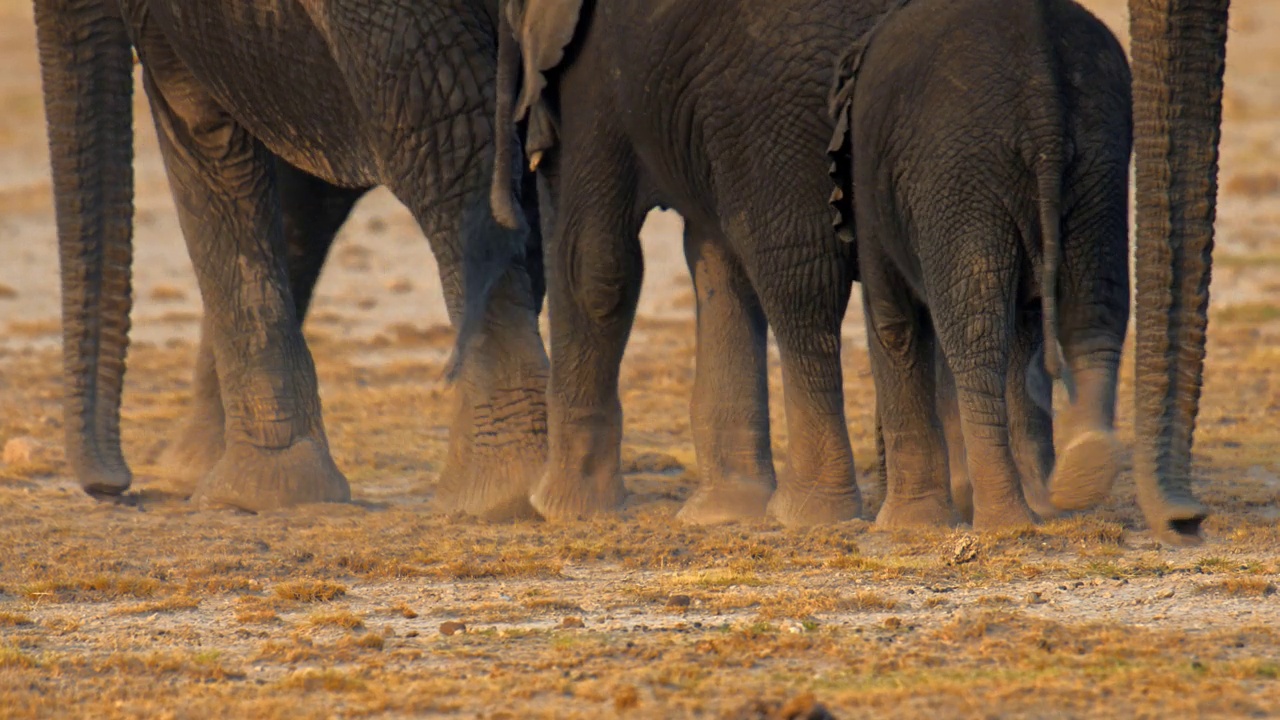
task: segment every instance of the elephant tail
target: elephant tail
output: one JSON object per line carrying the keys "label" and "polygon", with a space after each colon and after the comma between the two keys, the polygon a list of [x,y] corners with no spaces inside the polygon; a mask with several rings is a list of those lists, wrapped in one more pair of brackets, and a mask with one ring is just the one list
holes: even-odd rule
{"label": "elephant tail", "polygon": [[520,66],[520,51],[504,5],[499,11],[498,28],[498,61],[497,66],[494,134],[495,142],[495,156],[490,193],[490,202],[495,220],[503,227],[514,230],[520,228],[522,215],[517,208],[513,175],[517,137],[513,110],[516,98]]}
{"label": "elephant tail", "polygon": [[1034,148],[1033,163],[1038,193],[1038,210],[1041,233],[1043,260],[1041,287],[1045,369],[1051,378],[1062,381],[1070,396],[1074,399],[1074,383],[1066,363],[1060,339],[1058,277],[1063,255],[1062,240],[1062,189],[1068,143],[1065,110],[1062,104],[1062,90],[1058,81],[1061,75],[1043,3],[1038,3],[1036,12],[1043,52],[1043,69],[1049,82],[1041,86],[1035,97],[1041,98],[1034,112],[1039,121],[1032,125],[1041,129],[1030,139]]}

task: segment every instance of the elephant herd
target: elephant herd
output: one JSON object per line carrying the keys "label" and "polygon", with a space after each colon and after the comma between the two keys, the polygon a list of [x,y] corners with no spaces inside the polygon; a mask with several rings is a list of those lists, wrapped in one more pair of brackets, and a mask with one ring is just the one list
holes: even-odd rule
{"label": "elephant herd", "polygon": [[[656,205],[680,211],[697,303],[697,353],[691,423],[702,483],[678,516],[698,524],[770,516],[789,526],[839,522],[862,513],[843,407],[839,329],[855,280],[862,293],[876,393],[876,431],[887,495],[876,522],[888,526],[969,523],[986,530],[1091,507],[1107,497],[1124,455],[1113,429],[1119,361],[1130,313],[1127,199],[1131,150],[1136,159],[1136,475],[1139,503],[1153,532],[1168,543],[1195,543],[1207,512],[1191,492],[1191,450],[1205,348],[1228,0],[1130,0],[1132,69],[1112,32],[1073,0],[457,0],[35,0],[62,269],[67,459],[86,492],[117,496],[132,484],[118,432],[129,323],[132,219],[132,73],[136,51],[176,206],[205,307],[192,417],[168,452],[174,470],[194,480],[197,500],[255,510],[351,498],[349,485],[329,453],[312,361],[300,327],[331,240],[363,192],[383,184],[412,212],[432,246],[457,339],[449,370],[458,398],[437,497],[445,507],[492,519],[535,514],[554,520],[610,511],[622,504],[620,369],[644,270],[637,233]],[[785,472],[774,474],[766,381],[766,328],[778,338],[789,443]],[[537,328],[544,296],[550,320],[549,358]],[[1068,404],[1052,416],[1052,380],[1064,384]]]}

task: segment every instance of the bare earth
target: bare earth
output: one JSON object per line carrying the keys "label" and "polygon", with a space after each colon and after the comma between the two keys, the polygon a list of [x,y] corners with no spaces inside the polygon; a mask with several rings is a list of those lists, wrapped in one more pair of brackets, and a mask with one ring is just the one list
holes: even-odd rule
{"label": "bare earth", "polygon": [[[1017,534],[881,533],[864,520],[800,533],[768,525],[689,530],[672,517],[698,481],[687,419],[694,343],[690,287],[679,250],[679,217],[656,213],[646,231],[648,278],[622,382],[627,419],[624,458],[633,499],[620,516],[574,524],[489,524],[431,513],[430,503],[445,449],[451,393],[439,380],[449,341],[435,266],[408,214],[383,192],[364,201],[335,248],[306,329],[319,371],[332,452],[352,481],[355,504],[257,516],[196,511],[153,464],[186,409],[200,305],[141,95],[138,99],[138,222],[134,330],[124,408],[125,447],[138,479],[127,504],[99,504],[79,492],[63,466],[61,440],[58,274],[38,73],[28,1],[0,1],[0,447],[0,716],[233,717],[423,716],[449,712],[490,717],[783,717],[800,713],[813,697],[838,717],[1261,716],[1280,714],[1280,509],[1280,234],[1280,49],[1280,4],[1237,3],[1232,17],[1209,367],[1197,443],[1199,491],[1213,509],[1204,546],[1186,551],[1160,546],[1143,528],[1127,478],[1102,511]],[[873,470],[872,388],[856,301],[847,321],[846,386],[850,430],[861,474]],[[1088,0],[1127,43],[1127,17],[1121,0]],[[1127,387],[1119,410],[1126,435],[1133,404]],[[781,383],[774,356],[772,386],[778,414]],[[778,453],[786,448],[785,424],[774,424]]]}

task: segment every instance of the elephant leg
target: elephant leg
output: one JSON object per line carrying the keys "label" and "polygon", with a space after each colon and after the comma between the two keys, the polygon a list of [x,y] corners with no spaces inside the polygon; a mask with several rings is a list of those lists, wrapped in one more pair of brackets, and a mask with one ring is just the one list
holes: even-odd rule
{"label": "elephant leg", "polygon": [[699,488],[677,515],[681,521],[696,524],[708,524],[763,517],[776,485],[771,447],[767,379],[767,326],[760,302],[740,264],[723,240],[710,235],[703,229],[689,223],[685,232],[685,252],[697,298],[697,358],[691,413],[691,423],[701,476]]}
{"label": "elephant leg", "polygon": [[936,397],[934,367],[933,334],[926,312],[912,296],[906,284],[881,253],[868,242],[860,244],[859,255],[865,320],[872,371],[876,387],[876,412],[880,422],[886,475],[885,499],[875,521],[880,527],[947,526],[955,523],[947,480],[947,451],[935,409]]}
{"label": "elephant leg", "polygon": [[[335,237],[356,203],[368,190],[337,187],[277,159],[274,164],[283,217],[290,287],[297,316],[300,323],[304,320],[317,281]],[[224,450],[223,432],[225,421],[213,351],[208,315],[203,320],[193,382],[193,410],[160,461],[176,476],[193,484],[211,469]]]}
{"label": "elephant leg", "polygon": [[952,501],[961,519],[966,522],[973,523],[973,491],[968,469],[959,409],[959,405],[954,378],[941,351],[940,344],[934,342],[934,364],[935,372],[936,410],[941,423],[945,440]]}
{"label": "elephant leg", "polygon": [[[954,272],[974,273],[972,268],[954,267],[938,273],[936,287],[963,290],[963,298],[942,290],[933,312],[938,338],[954,378],[968,475],[972,483],[973,528],[982,531],[1031,524],[1034,518],[1024,496],[1021,481],[1011,448],[1006,390],[1008,384],[1009,348],[1013,331],[1011,288],[1016,285],[1003,280],[1012,275],[1012,268],[995,265],[998,252],[983,253],[993,264],[977,277],[987,281],[961,282]],[[974,312],[971,308],[994,308],[988,312]],[[954,242],[967,242],[963,237]]]}
{"label": "elephant leg", "polygon": [[1116,436],[1114,425],[1119,364],[1127,327],[1130,303],[1127,210],[1124,201],[1128,167],[1118,159],[1102,165],[1101,171],[1075,181],[1079,198],[1063,229],[1063,261],[1059,278],[1059,337],[1074,386],[1069,402],[1058,414],[1060,448],[1049,484],[1051,504],[1060,510],[1084,510],[1106,500],[1125,463],[1125,451]]}
{"label": "elephant leg", "polygon": [[[805,526],[845,521],[861,516],[862,507],[844,409],[840,327],[853,280],[845,275],[848,259],[825,243],[811,242],[782,249],[757,248],[756,257],[789,257],[786,269],[756,265],[751,271],[771,326],[775,331],[781,358],[788,439],[788,467],[768,505],[768,513],[786,526]],[[769,227],[768,220],[756,218],[755,227]],[[830,237],[829,230],[801,237]]]}
{"label": "elephant leg", "polygon": [[179,217],[199,283],[225,411],[225,450],[196,487],[195,497],[202,502],[259,511],[308,502],[350,500],[347,481],[332,461],[324,431],[314,367],[302,335],[289,287],[283,231],[270,154],[203,91],[175,55],[153,45],[147,58],[146,87]]}
{"label": "elephant leg", "polygon": [[625,160],[566,146],[562,166],[545,158],[539,172],[546,173],[548,194],[556,200],[554,227],[547,241],[547,302],[550,322],[551,374],[547,397],[548,459],[546,471],[530,498],[535,509],[546,519],[564,519],[617,509],[627,495],[619,469],[623,419],[618,388],[620,364],[633,321],[643,275],[643,263],[638,235],[642,218],[637,214],[629,175],[617,169],[633,165]]}
{"label": "elephant leg", "polygon": [[[537,329],[537,296],[541,291],[541,269],[535,266],[532,274],[525,264],[528,258],[513,263],[498,279],[487,300],[475,335],[483,340],[471,344],[460,340],[460,351],[465,351],[455,382],[454,407],[447,454],[437,487],[436,502],[444,511],[459,511],[492,521],[533,516],[529,495],[545,464],[547,434],[545,396],[548,359]],[[466,285],[481,281],[475,274],[466,279],[467,269],[481,263],[452,259],[444,248],[454,246],[473,252],[494,238],[511,232],[500,227],[490,212],[487,196],[479,193],[459,198],[428,195],[429,201],[409,202],[427,238],[432,238],[451,319],[460,334],[466,333],[463,307],[468,303]],[[439,238],[457,238],[456,244],[439,242]]]}
{"label": "elephant leg", "polygon": [[1048,375],[1043,362],[1043,325],[1039,312],[1024,311],[1019,312],[1017,328],[1012,339],[1006,396],[1009,418],[1009,433],[1012,452],[1021,480],[1024,495],[1030,508],[1044,520],[1060,514],[1050,501],[1047,483],[1055,461],[1053,441],[1052,380]]}

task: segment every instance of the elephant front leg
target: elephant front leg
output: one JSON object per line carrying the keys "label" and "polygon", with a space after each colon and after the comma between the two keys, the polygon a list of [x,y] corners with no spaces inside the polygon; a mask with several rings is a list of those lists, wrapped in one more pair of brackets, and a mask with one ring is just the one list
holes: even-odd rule
{"label": "elephant front leg", "polygon": [[[305,318],[314,289],[332,243],[356,203],[367,190],[336,187],[277,159],[274,164],[282,209],[291,293],[299,323]],[[161,462],[175,477],[192,486],[211,469],[223,452],[225,418],[212,343],[212,331],[207,313],[203,319],[193,381],[193,407],[191,413],[165,451]]]}
{"label": "elephant front leg", "polygon": [[[547,399],[549,455],[546,471],[530,498],[534,508],[546,519],[565,519],[614,510],[623,503],[626,493],[619,468],[623,418],[618,389],[620,365],[634,317],[644,270],[638,236],[640,221],[635,215],[632,192],[620,184],[616,168],[629,166],[602,157],[563,171],[564,183],[556,193],[555,227],[547,249],[547,297],[550,323],[551,369]],[[539,171],[556,173],[556,167],[547,167]]]}
{"label": "elephant front leg", "polygon": [[1048,482],[1055,460],[1053,441],[1053,386],[1043,362],[1043,324],[1039,313],[1022,311],[1019,315],[1017,330],[1012,338],[1008,381],[1006,390],[1011,448],[1027,503],[1042,520],[1061,514],[1050,500]]}
{"label": "elephant front leg", "polygon": [[199,482],[194,496],[203,503],[261,511],[310,502],[350,500],[349,485],[331,459],[323,427],[314,367],[302,336],[289,290],[284,243],[270,154],[206,95],[172,55],[155,51],[149,59],[146,86],[180,220],[200,286],[225,414],[225,451]]}
{"label": "elephant front leg", "polygon": [[691,413],[691,422],[701,478],[699,487],[676,517],[691,524],[709,524],[763,517],[776,485],[771,448],[767,377],[767,324],[757,296],[739,263],[721,241],[698,228],[686,226],[685,250],[697,297],[697,358]]}

